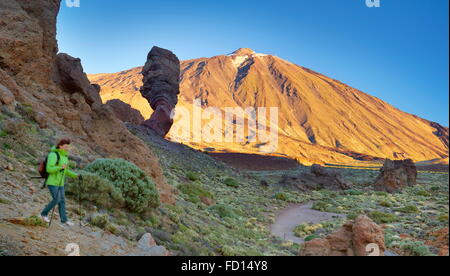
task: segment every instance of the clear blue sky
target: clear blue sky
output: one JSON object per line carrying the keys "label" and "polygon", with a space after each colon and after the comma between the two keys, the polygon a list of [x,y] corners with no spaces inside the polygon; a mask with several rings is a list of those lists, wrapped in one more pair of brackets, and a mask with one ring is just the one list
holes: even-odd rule
{"label": "clear blue sky", "polygon": [[405,111],[449,126],[449,39],[448,34],[449,0],[381,0],[381,8],[368,8],[363,0],[199,0],[82,0],[79,8],[67,8],[63,2],[58,20],[59,50],[81,58],[86,72],[91,73],[117,72],[144,64],[149,50],[154,45],[170,49],[182,60],[229,53],[241,47],[247,47],[261,53],[273,54],[297,64],[310,68],[384,100]]}

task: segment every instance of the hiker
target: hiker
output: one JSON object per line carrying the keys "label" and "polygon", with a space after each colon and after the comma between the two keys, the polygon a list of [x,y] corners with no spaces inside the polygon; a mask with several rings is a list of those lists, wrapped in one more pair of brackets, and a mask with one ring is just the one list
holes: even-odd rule
{"label": "hiker", "polygon": [[53,200],[45,207],[41,214],[42,219],[47,222],[51,222],[47,214],[58,205],[58,206],[61,221],[64,225],[71,226],[75,225],[67,218],[65,203],[65,196],[64,183],[66,175],[72,178],[77,178],[78,176],[75,172],[71,171],[68,167],[69,162],[68,153],[71,143],[70,139],[61,139],[56,146],[52,147],[51,151],[47,158],[46,169],[48,177],[45,183],[47,185]]}

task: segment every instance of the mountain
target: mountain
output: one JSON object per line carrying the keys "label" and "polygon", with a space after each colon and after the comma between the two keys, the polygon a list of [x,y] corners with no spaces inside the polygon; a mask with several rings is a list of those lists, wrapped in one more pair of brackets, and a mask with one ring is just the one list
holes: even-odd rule
{"label": "mountain", "polygon": [[[260,107],[278,107],[279,116],[278,120],[279,146],[274,154],[287,156],[295,159],[304,164],[321,163],[353,164],[362,161],[375,161],[386,158],[395,159],[411,158],[416,162],[437,159],[444,159],[448,157],[448,128],[404,112],[381,100],[351,87],[341,82],[272,55],[259,54],[250,49],[243,48],[226,55],[182,61],[180,106],[185,107],[192,111],[194,99],[199,99],[203,110],[209,107]],[[153,113],[146,100],[141,97],[139,89],[142,84],[141,67],[116,73],[87,75],[91,82],[102,86],[101,97],[104,102],[117,98],[138,110],[147,118]],[[248,141],[230,143],[182,141],[197,149],[249,153],[260,153],[260,144]],[[168,137],[173,140],[183,140],[172,130]],[[181,120],[175,123],[174,130],[178,124],[187,124]]]}

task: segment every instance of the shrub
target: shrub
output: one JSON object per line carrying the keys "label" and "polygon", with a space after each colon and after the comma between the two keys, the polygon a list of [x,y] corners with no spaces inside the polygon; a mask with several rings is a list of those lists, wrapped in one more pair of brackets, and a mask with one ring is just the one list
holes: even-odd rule
{"label": "shrub", "polygon": [[2,130],[0,132],[0,137],[6,137],[8,134],[6,131]]}
{"label": "shrub", "polygon": [[201,187],[201,185],[194,183],[183,183],[178,186],[178,189],[184,194],[185,194],[189,196],[189,201],[196,203],[200,202],[200,198],[201,196],[213,199],[214,198],[213,194]]}
{"label": "shrub", "polygon": [[312,235],[308,236],[304,239],[306,243],[307,242],[318,238],[321,238],[317,235]]}
{"label": "shrub", "polygon": [[449,220],[449,215],[444,213],[442,214],[438,217],[438,221],[441,222],[448,222]]}
{"label": "shrub", "polygon": [[24,219],[23,223],[25,226],[40,227],[47,227],[47,223],[39,217],[37,216],[31,216]]}
{"label": "shrub", "polygon": [[152,181],[142,170],[132,163],[121,159],[98,159],[85,167],[85,170],[89,172],[94,173],[108,180],[116,187],[120,190],[125,201],[126,206],[133,212],[142,213],[146,212],[150,208],[155,208],[159,206],[159,195],[155,185]]}
{"label": "shrub", "polygon": [[208,208],[208,210],[220,216],[218,217],[225,218],[238,218],[238,216],[233,208],[224,204],[216,204],[218,205],[214,205]]}
{"label": "shrub", "polygon": [[189,180],[194,181],[196,181],[200,179],[199,175],[197,174],[199,173],[193,172],[188,172],[187,174],[186,172],[186,176]]}
{"label": "shrub", "polygon": [[66,187],[67,194],[71,196],[77,200],[86,201],[94,203],[96,206],[105,208],[120,207],[124,207],[125,201],[119,188],[115,186],[108,180],[96,174],[88,172],[83,171],[79,173],[82,177],[68,183]]}
{"label": "shrub", "polygon": [[11,201],[8,200],[3,198],[0,198],[0,204],[8,204],[6,205],[11,204]]}
{"label": "shrub", "polygon": [[360,215],[364,213],[365,212],[359,211],[354,211],[356,212],[352,212],[347,215],[347,218],[350,220],[354,220]]}
{"label": "shrub", "polygon": [[281,192],[279,192],[275,194],[275,199],[283,201],[287,201],[289,200],[289,196],[285,193]]}
{"label": "shrub", "polygon": [[363,195],[364,193],[360,191],[354,190],[348,190],[343,192],[345,193],[343,194],[355,196],[359,195]]}
{"label": "shrub", "polygon": [[420,190],[416,192],[416,195],[419,196],[429,197],[430,195],[430,193],[424,190]]}
{"label": "shrub", "polygon": [[312,209],[324,212],[328,212],[332,211],[331,208],[331,204],[325,201],[318,201],[313,204]]}
{"label": "shrub", "polygon": [[395,209],[396,211],[409,214],[418,213],[421,211],[416,206],[412,205],[409,205],[407,206]]}
{"label": "shrub", "polygon": [[404,250],[408,253],[413,256],[434,256],[430,251],[428,246],[426,246],[423,242],[419,241],[405,240],[406,241],[401,241],[398,246],[399,247]]}
{"label": "shrub", "polygon": [[323,225],[321,224],[314,224],[304,223],[300,225],[299,225],[294,228],[294,232],[295,236],[302,238],[306,236],[312,235],[316,231],[319,229],[323,228]]}
{"label": "shrub", "polygon": [[15,136],[17,138],[26,138],[30,135],[28,135],[28,130],[31,129],[31,125],[28,124],[21,120],[17,119],[8,119],[4,124],[4,128],[3,130],[6,134]]}
{"label": "shrub", "polygon": [[109,232],[114,235],[118,235],[122,232],[121,231],[117,226],[117,225],[110,223],[111,224],[107,224],[104,229],[105,230],[108,232]]}
{"label": "shrub", "polygon": [[386,200],[381,200],[379,203],[380,206],[386,207],[390,208],[388,207],[392,207],[392,203]]}
{"label": "shrub", "polygon": [[374,211],[368,214],[368,216],[378,224],[385,223],[391,223],[396,221],[399,219],[393,214],[385,213],[378,211]]}
{"label": "shrub", "polygon": [[95,214],[90,217],[89,223],[94,226],[104,229],[109,225],[109,218],[107,214]]}
{"label": "shrub", "polygon": [[19,114],[26,118],[30,121],[34,122],[36,117],[36,110],[35,112],[31,104],[26,103],[22,103],[17,105],[17,109]]}
{"label": "shrub", "polygon": [[239,187],[239,184],[235,179],[231,178],[226,178],[224,181],[225,185],[227,185],[227,186],[236,188]]}

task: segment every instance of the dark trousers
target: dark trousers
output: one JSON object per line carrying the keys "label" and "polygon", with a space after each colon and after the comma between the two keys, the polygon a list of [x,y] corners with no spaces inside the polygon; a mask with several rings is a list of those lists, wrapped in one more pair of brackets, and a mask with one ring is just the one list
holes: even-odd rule
{"label": "dark trousers", "polygon": [[49,185],[48,188],[52,197],[52,201],[45,207],[41,214],[43,216],[48,216],[49,212],[58,205],[58,209],[62,223],[64,223],[68,221],[66,213],[65,200],[65,192],[64,187],[52,186]]}

